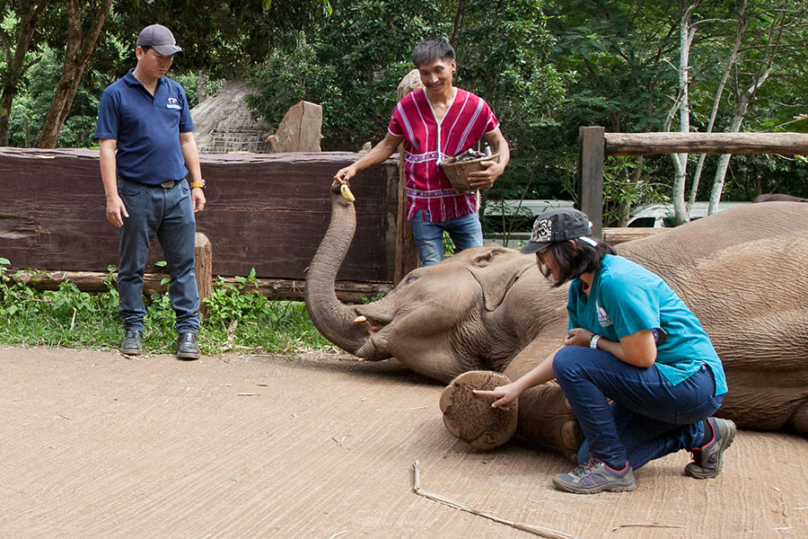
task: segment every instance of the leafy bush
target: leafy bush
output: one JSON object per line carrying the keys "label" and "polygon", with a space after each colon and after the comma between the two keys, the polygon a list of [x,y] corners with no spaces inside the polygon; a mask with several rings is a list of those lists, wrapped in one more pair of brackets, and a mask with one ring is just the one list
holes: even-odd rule
{"label": "leafy bush", "polygon": [[[0,320],[0,343],[8,345],[86,347],[117,350],[123,333],[117,315],[120,304],[115,285],[116,277],[113,266],[104,281],[109,290],[103,293],[81,292],[73,283],[62,283],[56,291],[40,291],[21,282],[21,271],[11,276],[8,271],[9,261],[0,257]],[[200,346],[204,354],[219,354],[235,349],[246,351],[291,354],[313,349],[331,349],[330,343],[321,336],[309,319],[303,303],[290,301],[271,301],[257,292],[254,269],[248,277],[240,277],[236,286],[226,284],[220,277],[210,298],[203,300],[211,314],[202,321],[199,333]],[[175,316],[167,293],[153,293],[147,300],[144,339],[144,348],[151,353],[172,353],[175,345]],[[35,273],[30,282],[49,276]]]}

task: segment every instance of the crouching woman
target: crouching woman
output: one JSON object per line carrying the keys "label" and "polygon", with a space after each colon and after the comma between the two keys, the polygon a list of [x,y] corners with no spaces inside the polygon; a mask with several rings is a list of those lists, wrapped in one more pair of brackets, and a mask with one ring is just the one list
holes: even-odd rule
{"label": "crouching woman", "polygon": [[539,270],[558,287],[571,280],[568,298],[569,327],[561,348],[524,376],[508,385],[474,393],[494,400],[492,407],[507,409],[524,389],[556,379],[571,406],[586,438],[578,453],[579,468],[553,478],[555,488],[574,493],[594,493],[604,491],[632,491],[635,487],[633,471],[652,460],[683,449],[691,451],[694,460],[685,467],[685,474],[697,478],[712,478],[721,472],[723,452],[735,438],[736,426],[730,421],[713,417],[728,390],[722,364],[700,322],[673,290],[658,275],[616,254],[609,244],[592,239],[587,215],[571,208],[546,212],[537,218],[530,241],[521,252],[536,255]]}

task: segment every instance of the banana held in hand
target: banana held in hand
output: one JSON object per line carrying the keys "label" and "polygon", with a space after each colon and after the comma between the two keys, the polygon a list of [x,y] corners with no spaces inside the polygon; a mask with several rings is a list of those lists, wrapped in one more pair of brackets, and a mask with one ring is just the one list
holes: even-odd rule
{"label": "banana held in hand", "polygon": [[353,322],[355,323],[359,323],[366,322],[367,320],[367,318],[365,316],[361,315],[355,318]]}
{"label": "banana held in hand", "polygon": [[347,200],[350,202],[354,202],[355,198],[347,184],[343,184],[340,188],[341,195]]}

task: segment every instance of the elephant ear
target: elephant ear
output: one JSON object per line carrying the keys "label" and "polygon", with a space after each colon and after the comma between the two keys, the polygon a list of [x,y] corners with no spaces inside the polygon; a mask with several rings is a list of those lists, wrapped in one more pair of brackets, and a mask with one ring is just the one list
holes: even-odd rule
{"label": "elephant ear", "polygon": [[494,248],[473,258],[470,265],[470,271],[482,289],[486,311],[493,311],[499,307],[510,289],[522,275],[526,271],[535,265],[532,257],[521,254],[513,249],[499,248]]}

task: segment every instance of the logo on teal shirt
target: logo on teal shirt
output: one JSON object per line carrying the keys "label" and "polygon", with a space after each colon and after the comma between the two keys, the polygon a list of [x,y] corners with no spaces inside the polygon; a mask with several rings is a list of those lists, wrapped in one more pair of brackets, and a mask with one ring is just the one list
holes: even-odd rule
{"label": "logo on teal shirt", "polygon": [[600,306],[598,301],[596,299],[596,310],[598,318],[598,322],[601,327],[610,327],[613,323],[609,316],[604,309]]}

